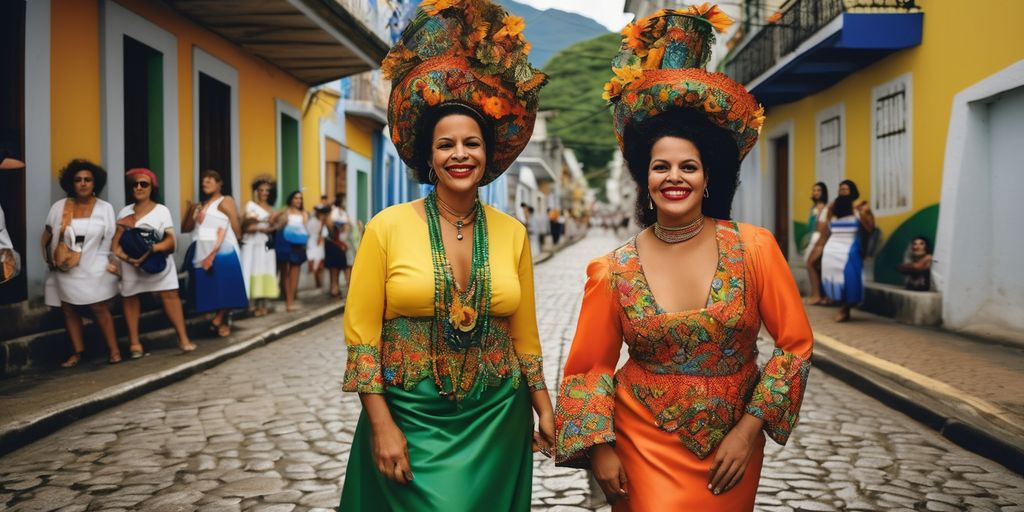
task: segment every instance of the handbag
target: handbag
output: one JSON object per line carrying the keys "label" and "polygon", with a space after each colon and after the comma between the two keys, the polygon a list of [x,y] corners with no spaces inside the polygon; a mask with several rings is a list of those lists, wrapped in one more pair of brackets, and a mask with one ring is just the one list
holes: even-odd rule
{"label": "handbag", "polygon": [[284,240],[290,244],[295,245],[301,245],[305,246],[307,244],[309,237],[308,233],[300,226],[290,225],[286,225],[283,231]]}
{"label": "handbag", "polygon": [[0,252],[0,284],[6,283],[17,276],[20,272],[21,268],[20,254],[12,249],[2,249]]}
{"label": "handbag", "polygon": [[[79,264],[81,256],[81,249],[76,250],[72,248],[73,242],[69,246],[66,235],[72,221],[73,209],[72,201],[68,199],[64,204],[62,214],[61,227],[56,247],[53,254],[53,263],[54,267],[63,272],[68,272]],[[88,215],[91,217],[91,207]]]}
{"label": "handbag", "polygon": [[150,256],[138,266],[140,269],[151,274],[157,274],[163,272],[167,266],[167,259],[165,255],[158,253],[152,253],[152,247],[157,242],[155,234],[149,230],[144,230],[140,228],[131,228],[123,231],[120,241],[121,248],[131,259],[136,259],[149,252],[151,252]]}

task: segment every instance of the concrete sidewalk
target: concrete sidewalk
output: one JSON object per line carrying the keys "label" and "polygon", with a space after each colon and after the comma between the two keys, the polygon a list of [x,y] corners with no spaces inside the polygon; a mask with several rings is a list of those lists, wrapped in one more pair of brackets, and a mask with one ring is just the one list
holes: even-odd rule
{"label": "concrete sidewalk", "polygon": [[856,309],[850,322],[834,323],[837,308],[806,306],[815,335],[814,365],[844,380],[865,392],[937,430],[953,442],[1004,465],[1018,473],[1024,473],[1024,348],[977,340],[939,329],[909,326]]}
{"label": "concrete sidewalk", "polygon": [[[343,300],[332,300],[320,290],[300,291],[297,300],[300,307],[294,312],[275,312],[262,317],[251,317],[234,321],[231,337],[218,338],[211,335],[192,339],[199,349],[183,355],[177,349],[161,348],[150,350],[147,356],[137,360],[126,359],[120,364],[108,365],[104,356],[82,361],[76,368],[28,373],[0,380],[0,454],[4,454],[49,434],[79,419],[201,372],[224,361],[333,317],[338,319],[339,343],[342,337],[340,316],[344,306]],[[174,337],[174,332],[169,329],[153,334]]]}

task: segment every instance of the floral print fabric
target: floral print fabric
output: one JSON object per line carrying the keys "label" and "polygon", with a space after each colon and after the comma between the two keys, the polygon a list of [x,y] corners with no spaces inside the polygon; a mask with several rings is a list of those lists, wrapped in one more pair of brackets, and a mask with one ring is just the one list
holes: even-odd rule
{"label": "floral print fabric", "polygon": [[[559,464],[581,465],[580,455],[595,444],[615,438],[613,421],[615,396],[599,384],[610,381],[614,361],[598,361],[577,355],[577,343],[590,338],[583,316],[589,311],[616,311],[619,333],[600,338],[602,343],[615,344],[615,348],[588,348],[617,359],[619,345],[624,339],[629,347],[629,361],[614,375],[618,393],[627,395],[644,406],[660,429],[677,435],[684,446],[700,458],[708,457],[745,412],[765,420],[765,430],[776,442],[785,443],[796,422],[808,372],[811,333],[805,317],[788,320],[782,311],[801,305],[793,284],[775,284],[765,272],[767,265],[777,272],[788,272],[788,268],[774,268],[785,263],[772,236],[756,231],[758,244],[748,248],[736,222],[716,221],[719,260],[705,309],[669,313],[658,305],[644,276],[634,240],[609,254],[601,264],[606,270],[602,283],[588,283],[588,287],[602,285],[610,289],[587,296],[561,388],[556,415]],[[776,339],[777,347],[763,372],[758,370],[756,340],[763,320]],[[613,302],[610,306],[586,306],[587,299]],[[583,404],[571,397],[591,394]],[[779,289],[785,290],[784,300],[775,301]]]}

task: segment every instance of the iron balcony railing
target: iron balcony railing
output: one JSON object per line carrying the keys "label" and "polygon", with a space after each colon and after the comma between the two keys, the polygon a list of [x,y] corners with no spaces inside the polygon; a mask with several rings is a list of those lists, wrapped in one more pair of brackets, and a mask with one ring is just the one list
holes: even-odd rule
{"label": "iron balcony railing", "polygon": [[784,56],[794,51],[804,42],[843,12],[854,10],[862,12],[884,11],[889,12],[896,11],[901,12],[918,10],[914,0],[794,0],[787,5],[779,18],[765,25],[756,33],[728,59],[725,65],[725,72],[735,80],[743,84],[748,84],[770,68]]}

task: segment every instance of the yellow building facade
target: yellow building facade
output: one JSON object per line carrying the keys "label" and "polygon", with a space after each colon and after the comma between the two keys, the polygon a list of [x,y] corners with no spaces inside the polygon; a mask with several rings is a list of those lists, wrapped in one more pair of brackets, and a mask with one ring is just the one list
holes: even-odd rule
{"label": "yellow building facade", "polygon": [[[840,179],[853,180],[874,211],[882,242],[874,258],[867,263],[875,281],[902,286],[902,276],[896,271],[913,237],[923,235],[936,243],[936,284],[941,288],[946,277],[983,262],[962,260],[953,269],[939,257],[963,235],[963,229],[954,237],[954,217],[963,217],[964,209],[947,211],[949,199],[959,185],[951,180],[951,146],[988,125],[965,128],[966,119],[954,117],[960,95],[974,87],[995,81],[993,96],[975,101],[978,105],[999,100],[1000,94],[1021,95],[1016,79],[1024,62],[1024,42],[1018,24],[1024,17],[1024,3],[1013,0],[989,0],[965,4],[940,0],[917,0],[910,9],[896,7],[858,10],[833,0],[816,3],[819,10],[836,3],[837,17],[821,23],[806,40],[791,42],[783,34],[811,12],[807,0],[792,2],[791,12],[784,14],[777,27],[770,26],[733,51],[724,68],[769,106],[759,145],[744,164],[739,201],[747,200],[753,207],[739,206],[740,214],[775,229],[797,269],[811,228],[808,224],[812,186],[823,181],[834,199]],[[775,47],[774,59],[758,67],[752,63],[759,43]],[[981,230],[995,229],[1012,210],[990,211]],[[1014,185],[1006,170],[993,169],[991,189]],[[988,184],[984,170],[966,170],[953,176],[970,180],[971,171]],[[913,45],[899,39],[909,30],[918,30],[919,43]],[[944,292],[944,311],[963,306]],[[1024,124],[1007,121],[1010,131],[1017,134]],[[986,145],[989,138],[983,135],[974,146]],[[958,325],[944,312],[946,325]],[[791,43],[790,53],[777,49]],[[825,84],[818,87],[806,85],[817,81]],[[761,191],[742,190],[753,186]]]}
{"label": "yellow building facade", "polygon": [[[24,79],[11,95],[21,116],[4,116],[0,132],[26,161],[26,170],[5,177],[14,188],[2,197],[7,221],[22,253],[34,255],[48,206],[62,195],[55,181],[60,168],[74,158],[86,158],[102,165],[108,172],[108,185],[101,195],[117,209],[125,205],[124,173],[132,167],[148,167],[158,174],[162,198],[178,224],[187,202],[199,200],[198,175],[207,168],[219,171],[225,180],[225,193],[230,193],[241,207],[251,197],[251,181],[262,173],[277,177],[280,198],[296,190],[303,191],[309,207],[327,190],[328,140],[337,146],[345,143],[345,132],[336,94],[316,94],[314,86],[377,67],[388,46],[334,1],[319,0],[280,1],[273,17],[260,12],[262,3],[233,1],[207,3],[143,0],[16,0],[4,4],[2,15],[24,30],[4,43],[14,56],[23,51],[24,65],[10,73]],[[28,258],[24,280],[10,296],[0,297],[0,304],[41,296],[45,270]]]}

